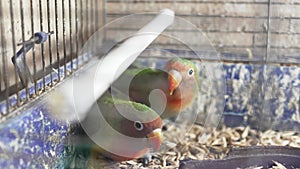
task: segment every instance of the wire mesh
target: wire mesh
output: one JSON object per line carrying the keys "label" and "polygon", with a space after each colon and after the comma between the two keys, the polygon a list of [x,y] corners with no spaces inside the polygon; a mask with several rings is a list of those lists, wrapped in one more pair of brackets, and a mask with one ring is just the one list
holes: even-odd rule
{"label": "wire mesh", "polygon": [[80,66],[78,52],[90,35],[94,33],[103,24],[100,20],[102,13],[102,1],[94,0],[90,0],[86,2],[82,0],[75,0],[74,2],[70,0],[34,0],[26,1],[10,0],[8,1],[1,1],[0,7],[1,29],[0,35],[1,41],[1,48],[0,95],[1,112],[0,118],[8,115],[19,107],[36,98],[74,72]]}

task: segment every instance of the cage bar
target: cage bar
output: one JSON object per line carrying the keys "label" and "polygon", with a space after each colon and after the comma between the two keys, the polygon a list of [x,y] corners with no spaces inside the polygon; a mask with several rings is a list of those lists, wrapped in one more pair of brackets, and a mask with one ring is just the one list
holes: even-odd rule
{"label": "cage bar", "polygon": [[66,21],[65,12],[64,8],[65,10],[65,1],[60,1],[62,2],[61,6],[62,4],[62,24],[63,40],[63,56],[64,72],[64,76],[67,76],[67,69],[66,65],[67,61],[66,54],[67,56],[66,51],[66,25],[65,27]]}
{"label": "cage bar", "polygon": [[78,24],[79,19],[78,18],[78,0],[75,0],[75,38],[76,36],[75,41],[75,50],[76,64],[76,68],[78,68],[78,55],[79,39]]}
{"label": "cage bar", "polygon": [[[38,94],[37,77],[36,78],[37,73],[36,56],[35,50],[35,46],[33,44],[32,50],[33,52],[32,53],[33,69],[33,73],[34,87],[35,91],[34,94],[36,95]],[[33,35],[35,33],[35,29],[34,26],[35,28],[34,15],[34,7],[33,0],[30,0],[30,14],[31,20],[30,18],[31,22],[31,34]]]}
{"label": "cage bar", "polygon": [[[51,29],[51,17],[50,4],[50,0],[47,0],[47,16],[48,32],[54,31],[52,30]],[[49,61],[50,67],[49,65],[50,71],[50,72],[52,72],[53,66],[52,50],[52,44],[51,35],[48,40],[49,44]],[[50,86],[53,86],[53,77],[52,73],[50,73],[50,82],[51,80]]]}
{"label": "cage bar", "polygon": [[[56,36],[56,48],[57,64],[59,68],[61,64],[60,63],[60,44],[58,43],[59,41],[59,33],[58,20],[59,22],[58,13],[58,4],[57,0],[55,0],[55,20]],[[58,79],[58,81],[61,81],[61,73],[60,69],[57,69]]]}
{"label": "cage bar", "polygon": [[86,29],[85,36],[85,41],[87,38],[88,35],[89,37],[89,32],[91,27],[89,19],[90,18],[89,15],[90,14],[89,11],[89,3],[90,5],[89,0],[86,0],[85,3],[85,17],[86,15],[85,22],[86,20],[85,24],[88,25]]}
{"label": "cage bar", "polygon": [[69,20],[68,18],[69,22],[69,39],[71,43],[70,44],[70,52],[71,68],[70,72],[72,73],[74,68],[73,65],[73,39],[72,28],[73,30],[72,22],[73,18],[72,17],[72,7],[71,2],[73,1],[69,0],[68,3],[69,5],[68,9],[69,7]]}
{"label": "cage bar", "polygon": [[[23,1],[20,1],[20,10],[21,26],[22,42],[26,42],[25,41],[25,31],[24,33],[25,29],[24,16],[24,12]],[[24,80],[25,80],[25,94],[26,92],[25,102],[27,102],[29,98],[29,93],[28,89],[29,77],[31,75],[27,75],[29,76],[26,76]],[[26,46],[25,43],[23,43],[23,50],[24,64],[26,67],[27,63],[25,56],[27,52],[26,53],[25,46]]]}
{"label": "cage bar", "polygon": [[[1,23],[1,46],[2,62],[3,66],[2,75],[4,82],[5,98],[5,102],[7,107],[6,108],[2,113],[1,111],[1,116],[3,116],[7,115],[10,111],[10,106],[8,97],[9,95],[9,84],[7,68],[7,54],[5,50],[6,50],[6,42],[4,30],[4,20],[2,20]],[[0,14],[0,18],[3,18],[3,9],[2,2],[0,2],[0,10],[1,8]]]}
{"label": "cage bar", "polygon": [[[44,44],[41,44],[41,48],[42,64],[42,74],[43,86],[42,91],[45,91],[46,89],[46,81],[45,77],[46,75],[45,72],[46,74],[45,66],[46,68],[45,57],[45,53]],[[39,15],[40,19],[40,31],[44,31],[44,17],[42,4],[42,0],[39,0],[39,9],[40,17]]]}
{"label": "cage bar", "polygon": [[[10,0],[9,5],[10,9],[9,7],[10,13],[10,19],[11,23],[10,21],[12,31],[11,32],[13,53],[14,57],[16,54],[16,44],[15,31],[14,20],[14,16],[13,9],[12,0]],[[14,68],[15,85],[15,91],[16,95],[17,103],[16,103],[18,107],[20,105],[19,90],[19,84],[17,72],[17,68],[15,66]]]}
{"label": "cage bar", "polygon": [[80,44],[83,45],[84,41],[84,33],[85,35],[84,30],[84,11],[83,7],[84,9],[83,4],[83,0],[80,0],[80,27],[81,33],[80,40]]}

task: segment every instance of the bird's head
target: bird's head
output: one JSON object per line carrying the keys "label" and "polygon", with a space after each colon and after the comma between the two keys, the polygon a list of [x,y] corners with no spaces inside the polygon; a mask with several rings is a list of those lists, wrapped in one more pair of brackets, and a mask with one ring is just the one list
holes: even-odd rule
{"label": "bird's head", "polygon": [[147,106],[139,103],[133,102],[130,103],[141,113],[134,113],[136,114],[129,113],[127,114],[132,114],[133,116],[129,115],[130,118],[123,121],[121,132],[122,133],[127,136],[137,138],[146,138],[147,141],[146,146],[154,151],[158,151],[161,145],[162,141],[162,129],[163,123],[159,115]]}
{"label": "bird's head", "polygon": [[[184,82],[188,82],[192,84],[196,82],[195,81],[197,74],[197,69],[194,63],[188,60],[179,58],[174,58],[167,62],[165,69],[168,73],[168,77],[169,83],[168,82],[170,95],[173,95],[175,91],[180,85],[180,84]],[[188,87],[190,86],[185,86]]]}

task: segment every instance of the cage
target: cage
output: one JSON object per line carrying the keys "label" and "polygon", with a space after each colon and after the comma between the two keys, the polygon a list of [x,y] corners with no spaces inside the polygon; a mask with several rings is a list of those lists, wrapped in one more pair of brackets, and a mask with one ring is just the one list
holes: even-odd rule
{"label": "cage", "polygon": [[[0,167],[5,168],[130,168],[164,168],[245,168],[249,167],[272,168],[280,167],[299,168],[300,126],[300,95],[299,38],[298,25],[300,21],[298,12],[300,2],[296,0],[222,0],[218,1],[208,0],[159,0],[155,1],[143,0],[87,0],[32,0],[28,1],[6,0],[0,2],[0,33],[1,45],[0,80],[0,132],[2,136],[0,140]],[[175,11],[175,19],[142,51],[133,54],[139,54],[132,67],[162,69],[168,60],[175,57],[191,60],[198,67],[199,89],[196,99],[177,119],[165,122],[163,142],[159,152],[152,154],[152,160],[146,164],[138,159],[121,162],[112,162],[89,147],[91,143],[82,143],[86,135],[81,123],[75,123],[69,119],[75,111],[59,103],[65,100],[55,97],[51,97],[57,112],[54,116],[47,104],[49,100],[45,99],[70,81],[82,76],[82,72],[90,68],[95,60],[99,61],[132,38],[142,28],[153,20],[161,10],[167,8]],[[95,86],[79,85],[82,99]],[[167,22],[161,22],[150,28],[156,29]],[[129,52],[143,42],[138,42],[135,47],[127,46]],[[105,75],[99,80],[101,85],[109,75]],[[83,99],[82,104],[93,104]],[[90,84],[81,78],[80,82]],[[62,88],[61,94],[69,88]],[[61,112],[68,112],[63,117]],[[107,67],[114,67],[113,63]]]}

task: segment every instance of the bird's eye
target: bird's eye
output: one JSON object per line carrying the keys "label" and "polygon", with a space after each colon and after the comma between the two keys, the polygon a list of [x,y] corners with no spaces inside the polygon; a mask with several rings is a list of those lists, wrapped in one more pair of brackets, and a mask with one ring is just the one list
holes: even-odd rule
{"label": "bird's eye", "polygon": [[139,121],[135,121],[134,124],[134,128],[135,126],[136,130],[140,131],[143,130],[143,124]]}
{"label": "bird's eye", "polygon": [[191,76],[194,74],[194,69],[192,68],[191,67],[188,71],[188,75]]}

